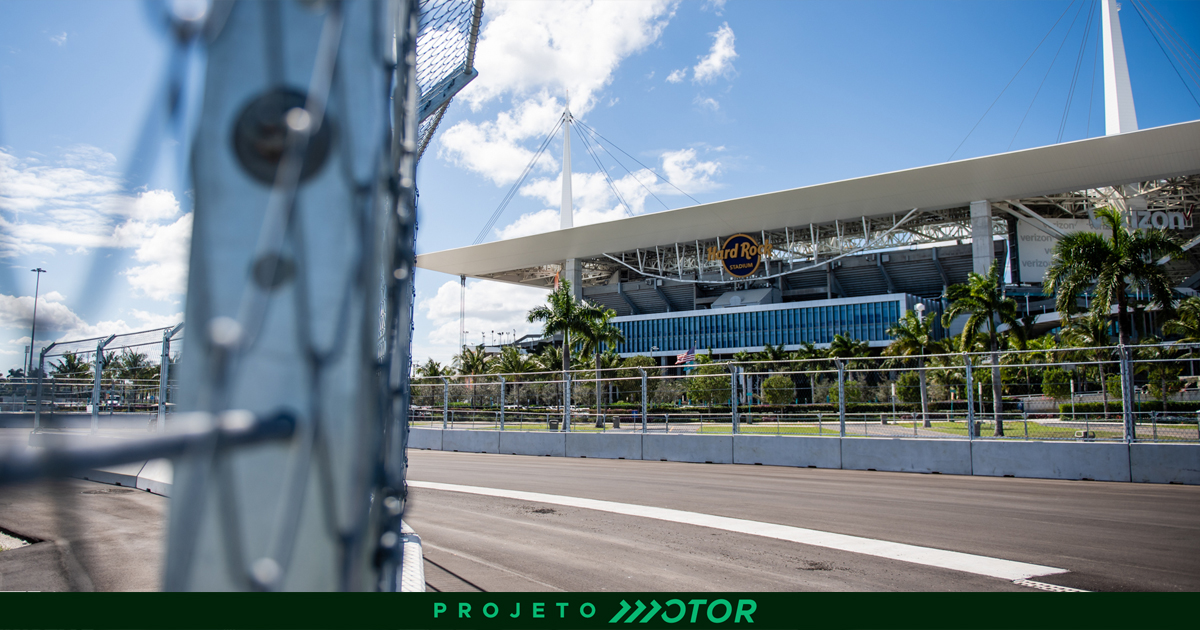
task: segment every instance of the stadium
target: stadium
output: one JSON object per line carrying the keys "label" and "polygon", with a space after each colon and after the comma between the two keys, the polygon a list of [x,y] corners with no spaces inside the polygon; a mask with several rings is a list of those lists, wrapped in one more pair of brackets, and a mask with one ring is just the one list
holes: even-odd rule
{"label": "stadium", "polygon": [[[615,348],[621,356],[650,355],[669,365],[675,356],[690,349],[725,356],[770,345],[792,350],[808,343],[823,348],[839,333],[881,348],[889,343],[888,328],[919,304],[928,315],[942,312],[945,288],[965,281],[971,272],[986,274],[996,259],[1003,263],[1006,294],[1015,298],[1036,335],[1057,328],[1061,319],[1041,284],[1056,240],[1080,230],[1100,231],[1096,208],[1115,207],[1133,227],[1167,229],[1184,244],[1185,258],[1163,262],[1178,291],[1188,295],[1200,287],[1200,258],[1192,248],[1200,241],[1200,226],[1193,214],[1200,199],[1200,120],[1139,131],[1116,11],[1104,24],[1105,136],[705,204],[590,225],[573,226],[570,178],[565,176],[560,230],[419,255],[417,267],[468,278],[539,287],[553,287],[561,277],[569,280],[577,298],[612,309],[625,340]],[[570,111],[564,113],[564,173],[570,173]],[[939,320],[935,335],[954,334],[956,321],[942,331]],[[525,339],[528,348],[540,340]]]}

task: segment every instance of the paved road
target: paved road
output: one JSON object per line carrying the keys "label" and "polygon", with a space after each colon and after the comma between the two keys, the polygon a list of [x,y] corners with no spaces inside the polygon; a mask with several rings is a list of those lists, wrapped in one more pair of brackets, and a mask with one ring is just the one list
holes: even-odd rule
{"label": "paved road", "polygon": [[[74,479],[66,479],[0,487],[0,528],[41,542],[0,553],[0,590],[77,591],[84,590],[119,591],[159,589],[165,537],[166,498],[141,491]],[[31,429],[0,428],[0,458],[7,449],[24,447]]]}
{"label": "paved road", "polygon": [[[411,451],[409,479],[604,500],[765,522],[1068,569],[1068,573],[1032,578],[1041,582],[1096,591],[1200,591],[1200,487],[1164,485],[926,475],[896,473]],[[561,505],[413,487],[406,518],[425,543],[427,582],[431,590],[630,590],[637,591],[740,590],[1025,590],[1010,581],[741,533]]]}

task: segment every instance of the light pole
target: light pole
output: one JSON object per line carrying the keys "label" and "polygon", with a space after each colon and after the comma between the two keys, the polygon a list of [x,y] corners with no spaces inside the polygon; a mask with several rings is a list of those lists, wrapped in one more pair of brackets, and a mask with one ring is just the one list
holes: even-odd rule
{"label": "light pole", "polygon": [[35,298],[33,306],[33,316],[31,326],[31,336],[29,358],[29,363],[26,372],[26,379],[31,376],[33,368],[33,358],[35,345],[37,300],[40,287],[40,275],[47,271],[39,267],[30,271],[36,273],[35,287]]}

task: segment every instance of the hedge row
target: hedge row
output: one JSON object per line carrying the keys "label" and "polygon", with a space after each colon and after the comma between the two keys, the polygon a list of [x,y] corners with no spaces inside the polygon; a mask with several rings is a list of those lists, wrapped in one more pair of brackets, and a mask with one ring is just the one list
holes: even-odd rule
{"label": "hedge row", "polygon": [[[1187,414],[1193,416],[1200,411],[1200,401],[1167,401],[1165,409],[1167,413]],[[1075,403],[1074,408],[1075,413],[1104,413],[1104,406],[1103,402],[1087,402],[1085,403]],[[1164,411],[1163,400],[1144,400],[1135,405],[1135,411],[1144,412]],[[1108,413],[1119,413],[1123,412],[1122,400],[1109,401],[1108,408]],[[1072,413],[1072,405],[1068,403],[1059,403],[1060,414],[1068,416]]]}

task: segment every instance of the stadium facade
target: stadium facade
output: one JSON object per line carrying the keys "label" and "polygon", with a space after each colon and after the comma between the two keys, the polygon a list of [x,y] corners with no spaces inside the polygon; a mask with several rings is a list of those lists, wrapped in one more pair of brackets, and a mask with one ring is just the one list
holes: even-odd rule
{"label": "stadium facade", "polygon": [[550,287],[560,278],[570,278],[577,297],[613,309],[626,341],[616,348],[621,355],[648,354],[664,361],[693,347],[722,356],[778,344],[793,350],[803,344],[826,345],[839,333],[879,347],[890,342],[887,329],[910,310],[923,303],[925,316],[936,316],[945,308],[941,297],[949,285],[965,282],[970,272],[986,273],[994,260],[1004,261],[1006,290],[1043,331],[1057,326],[1060,320],[1041,284],[1055,241],[1073,231],[1100,229],[1093,210],[1107,206],[1119,209],[1132,226],[1171,229],[1185,244],[1186,258],[1165,263],[1172,279],[1184,294],[1200,289],[1200,221],[1193,215],[1200,200],[1200,120],[1138,131],[1123,54],[1106,57],[1106,136],[706,204],[583,226],[572,226],[570,189],[564,188],[562,230],[419,255],[417,267],[460,276],[529,286]]}

